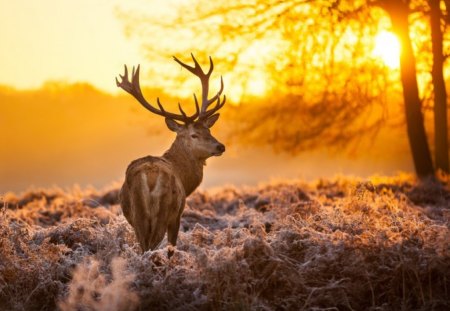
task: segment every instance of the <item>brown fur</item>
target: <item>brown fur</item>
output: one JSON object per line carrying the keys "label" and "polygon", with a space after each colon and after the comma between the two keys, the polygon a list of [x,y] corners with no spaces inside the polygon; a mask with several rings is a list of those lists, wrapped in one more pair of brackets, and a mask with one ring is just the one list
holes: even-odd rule
{"label": "brown fur", "polygon": [[[188,117],[179,105],[180,114],[171,113],[166,111],[157,99],[159,109],[155,107],[146,101],[140,88],[139,79],[140,66],[133,68],[130,82],[126,65],[124,75],[120,75],[120,80],[116,78],[117,85],[136,98],[141,105],[151,112],[165,117],[165,121],[168,128],[177,133],[177,137],[169,150],[161,157],[155,157],[149,156],[135,160],[128,166],[124,183],[122,187],[120,196],[121,204],[125,217],[133,227],[143,251],[156,248],[162,240],[166,231],[168,232],[168,241],[172,246],[176,245],[181,215],[183,211],[186,197],[192,193],[202,181],[203,175],[203,166],[207,158],[221,155],[225,150],[225,146],[218,142],[211,134],[209,130],[219,118],[218,110],[222,108],[226,100],[225,94],[222,101],[221,96],[224,87],[222,77],[220,89],[216,95],[208,100],[209,79],[213,69],[213,62],[210,56],[210,69],[205,73],[191,53],[194,63],[194,67],[185,64],[175,57],[175,61],[199,78],[202,86],[202,103],[200,108],[195,95],[196,112]],[[174,249],[169,248],[169,258]],[[212,103],[216,103],[212,108],[208,109]]]}
{"label": "brown fur", "polygon": [[[181,126],[176,139],[169,150],[161,157],[148,156],[135,160],[128,166],[124,183],[122,187],[120,196],[122,209],[127,220],[133,227],[143,251],[157,248],[164,237],[165,232],[168,231],[168,241],[172,246],[176,245],[181,215],[183,211],[186,197],[192,193],[202,181],[204,163],[209,156],[222,154],[217,152],[217,146],[221,145],[210,133],[206,126],[192,125]],[[191,135],[197,135],[197,138],[193,139]]]}

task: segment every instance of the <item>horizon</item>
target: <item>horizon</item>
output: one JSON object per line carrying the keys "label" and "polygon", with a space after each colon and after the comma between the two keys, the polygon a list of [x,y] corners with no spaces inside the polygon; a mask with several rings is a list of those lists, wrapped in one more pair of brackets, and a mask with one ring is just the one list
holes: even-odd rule
{"label": "horizon", "polygon": [[[17,90],[0,91],[0,101],[6,98],[12,105],[0,105],[0,119],[4,117],[4,122],[0,122],[1,139],[10,152],[0,153],[0,193],[11,191],[17,193],[33,188],[72,187],[78,184],[82,189],[91,185],[97,188],[103,188],[123,180],[125,170],[130,161],[142,156],[162,154],[171,144],[174,136],[165,127],[163,119],[149,113],[126,94],[118,96],[105,93],[88,84],[57,84],[26,91]],[[275,151],[269,146],[247,146],[228,139],[222,131],[227,128],[231,111],[227,110],[216,128],[212,130],[213,134],[225,142],[228,148],[222,157],[208,160],[204,179],[201,188],[208,189],[224,185],[251,185],[289,178],[311,180],[342,175],[355,175],[363,178],[378,174],[392,175],[402,171],[412,173],[412,164],[405,141],[398,134],[392,135],[389,131],[382,133],[373,144],[366,141],[365,145],[373,150],[353,153],[348,150],[342,154],[324,149],[306,152],[295,155]],[[392,144],[392,149],[384,150],[385,144]],[[147,95],[152,98],[158,95],[151,92]],[[397,139],[395,146],[391,141]],[[174,105],[175,100],[168,101]],[[188,105],[191,101],[182,102]]]}
{"label": "horizon", "polygon": [[[115,78],[123,73],[123,64],[130,66],[141,64],[142,75],[141,80],[142,89],[149,92],[148,99],[153,102],[158,96],[174,105],[180,97],[184,106],[192,105],[192,92],[198,93],[199,83],[168,56],[173,54],[165,45],[182,43],[174,33],[180,29],[165,30],[158,34],[163,46],[157,58],[153,58],[148,46],[152,41],[147,41],[146,32],[139,28],[149,22],[147,13],[158,19],[177,14],[176,9],[192,0],[158,2],[141,0],[124,3],[120,0],[106,1],[93,1],[48,0],[37,3],[21,0],[12,2],[0,0],[0,34],[7,49],[2,49],[0,62],[3,73],[0,77],[0,85],[12,91],[1,104],[6,121],[3,131],[8,148],[18,151],[18,155],[2,154],[0,170],[3,180],[0,191],[23,191],[30,187],[70,186],[74,185],[102,187],[120,180],[129,162],[138,157],[150,154],[158,154],[170,146],[171,141],[162,121],[153,118],[116,85]],[[320,151],[303,150],[299,155],[290,156],[290,151],[274,152],[273,143],[257,147],[250,145],[239,160],[239,153],[245,143],[231,145],[224,157],[209,162],[202,187],[209,188],[228,183],[254,185],[261,181],[297,177],[311,179],[346,174],[366,176],[377,174],[394,174],[400,171],[412,172],[412,161],[403,132],[404,119],[399,129],[384,128],[384,134],[377,137],[373,151],[370,143],[371,137],[363,138],[366,149],[330,153],[325,144]],[[279,73],[275,68],[281,64],[265,62],[286,47],[278,35],[255,40],[241,54],[243,68],[229,69],[220,51],[214,50],[215,68],[212,78],[211,90],[217,87],[219,76],[223,76],[228,111],[249,107],[269,102],[278,89],[273,85]],[[382,15],[379,27],[365,42],[368,54],[364,59],[371,61],[387,73],[384,77],[395,80],[399,77],[398,56],[400,48],[398,40]],[[337,53],[341,61],[346,59],[345,46],[357,42],[356,32],[350,28],[342,33],[344,42]],[[402,102],[397,98],[399,82],[387,81],[392,103],[389,107],[393,116]],[[207,55],[201,45],[198,49],[199,60],[202,65],[207,63]],[[389,151],[383,152],[385,141],[395,145]],[[179,59],[190,62],[189,54],[182,54]],[[313,89],[304,96],[317,97],[316,90]],[[81,93],[71,94],[75,86],[81,87]],[[13,99],[19,107],[4,105]],[[222,116],[225,123],[222,128],[230,127],[226,116]],[[95,163],[103,157],[107,159],[101,166]],[[321,70],[320,64],[315,64],[313,69]],[[425,85],[424,79],[419,76],[420,85]],[[372,112],[374,116],[379,112],[377,106]],[[74,144],[60,144],[72,139]],[[252,156],[252,152],[258,155],[257,161]],[[25,95],[35,94],[37,99]],[[22,105],[28,101],[31,107]],[[73,106],[60,105],[67,102]]]}

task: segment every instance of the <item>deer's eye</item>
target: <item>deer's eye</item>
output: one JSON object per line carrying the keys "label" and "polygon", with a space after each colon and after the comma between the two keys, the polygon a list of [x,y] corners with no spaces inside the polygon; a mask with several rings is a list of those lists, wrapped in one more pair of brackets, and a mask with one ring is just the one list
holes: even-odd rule
{"label": "deer's eye", "polygon": [[194,134],[193,134],[190,136],[194,139],[197,139],[198,137],[198,135]]}

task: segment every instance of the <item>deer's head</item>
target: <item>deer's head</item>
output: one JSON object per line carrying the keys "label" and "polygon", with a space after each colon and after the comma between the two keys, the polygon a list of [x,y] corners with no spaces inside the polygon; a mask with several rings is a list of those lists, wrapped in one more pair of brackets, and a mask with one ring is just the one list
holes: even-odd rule
{"label": "deer's head", "polygon": [[[194,62],[194,67],[185,64],[175,57],[174,60],[200,79],[202,87],[202,100],[200,109],[196,95],[194,93],[194,98],[196,111],[193,115],[189,116],[184,112],[180,104],[178,104],[180,114],[172,113],[166,111],[157,97],[157,102],[159,109],[147,102],[142,93],[139,81],[139,76],[140,66],[133,68],[131,76],[131,82],[128,78],[128,70],[126,66],[124,76],[120,75],[121,81],[116,78],[117,86],[121,88],[130,94],[145,108],[151,112],[164,117],[167,125],[169,129],[177,133],[177,139],[181,139],[188,149],[197,157],[203,159],[213,156],[220,156],[225,150],[225,146],[215,139],[211,134],[210,129],[219,117],[218,110],[223,107],[226,101],[226,95],[221,101],[221,96],[224,87],[222,76],[220,89],[216,95],[208,99],[209,79],[214,67],[211,57],[209,58],[210,62],[210,67],[207,73],[204,72],[192,54],[191,55]],[[215,102],[217,103],[211,109],[210,106]]]}

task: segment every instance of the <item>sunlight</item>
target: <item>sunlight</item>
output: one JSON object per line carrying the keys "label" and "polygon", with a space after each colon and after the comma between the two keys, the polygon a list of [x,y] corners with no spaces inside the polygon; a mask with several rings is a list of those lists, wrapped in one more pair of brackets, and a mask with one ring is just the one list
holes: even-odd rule
{"label": "sunlight", "polygon": [[235,97],[239,98],[246,95],[261,97],[265,95],[269,90],[271,86],[270,83],[271,73],[268,69],[268,65],[281,51],[283,47],[282,45],[283,41],[275,34],[267,34],[267,36],[261,39],[255,41],[244,50],[239,56],[239,63],[242,64],[243,72],[238,74],[245,78],[243,91]]}
{"label": "sunlight", "polygon": [[258,96],[262,96],[265,94],[266,90],[266,82],[263,78],[259,78],[257,79],[250,79],[247,84],[247,90],[249,95]]}
{"label": "sunlight", "polygon": [[375,40],[375,46],[373,52],[372,52],[374,56],[380,59],[384,62],[386,66],[390,67],[391,69],[395,69],[399,67],[399,63],[400,43],[396,35],[391,32],[387,31],[381,31],[376,35]]}

